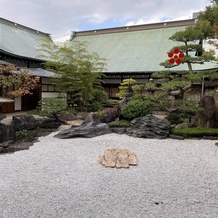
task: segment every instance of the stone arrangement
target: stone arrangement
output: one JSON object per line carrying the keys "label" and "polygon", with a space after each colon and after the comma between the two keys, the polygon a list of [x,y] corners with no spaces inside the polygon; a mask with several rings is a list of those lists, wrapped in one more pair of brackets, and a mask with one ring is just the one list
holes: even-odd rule
{"label": "stone arrangement", "polygon": [[11,153],[22,150],[27,150],[30,149],[28,148],[34,144],[30,142],[22,142],[22,141],[18,143],[13,143],[13,141],[9,140],[7,141],[6,141],[2,143],[0,143],[0,154],[3,153],[3,154],[6,153]]}
{"label": "stone arrangement", "polygon": [[72,127],[68,129],[66,129],[60,132],[56,135],[54,137],[62,139],[69,138],[79,137],[83,137],[87,138],[94,137],[105,134],[111,133],[113,132],[119,134],[126,134],[130,136],[144,138],[151,138],[164,139],[168,137],[169,136],[170,122],[153,116],[152,115],[148,115],[143,117],[136,118],[130,122],[130,127],[126,129],[124,128],[111,128],[106,124],[108,123],[102,123],[100,117],[94,113],[90,113],[79,127]]}
{"label": "stone arrangement", "polygon": [[59,127],[62,123],[61,121],[54,121],[49,118],[36,118],[32,115],[27,114],[25,115],[14,115],[9,123],[6,124],[0,123],[0,153],[6,153],[13,152],[27,149],[34,144],[28,141],[17,141],[19,137],[19,131],[21,134],[26,134],[27,138],[29,134],[32,130],[33,131],[39,127],[44,129],[43,134],[47,132],[52,131],[51,129],[54,129]]}
{"label": "stone arrangement", "polygon": [[167,138],[169,134],[170,124],[171,123],[166,120],[165,120],[155,117],[151,115],[147,115],[147,116],[140,117],[135,119],[131,121],[130,126],[130,127],[126,129],[126,134],[130,136],[142,138],[150,138],[163,139]]}
{"label": "stone arrangement", "polygon": [[91,123],[84,124],[78,127],[72,127],[69,129],[64,130],[61,132],[60,132],[53,137],[57,138],[62,139],[80,137],[88,138],[95,137],[101,135],[107,134],[112,132],[110,128],[106,123],[102,123],[98,124],[90,122]]}
{"label": "stone arrangement", "polygon": [[106,167],[117,168],[129,168],[130,165],[136,166],[138,162],[137,159],[137,157],[135,153],[126,149],[116,148],[111,148],[104,151],[104,154],[99,156],[99,163]]}
{"label": "stone arrangement", "polygon": [[109,126],[105,123],[102,123],[99,116],[93,113],[89,113],[83,122],[81,126],[76,127],[72,127],[68,129],[62,131],[55,135],[54,137],[61,139],[78,137],[82,137],[89,138],[101,135],[107,134],[112,132],[112,131]]}
{"label": "stone arrangement", "polygon": [[205,96],[200,100],[199,105],[199,106],[203,108],[203,110],[198,112],[197,113],[193,118],[191,123],[192,125],[192,127],[207,128],[218,128],[218,115],[214,98],[213,96]]}
{"label": "stone arrangement", "polygon": [[9,145],[10,147],[9,143],[5,142],[1,142],[3,143],[0,143],[0,153],[7,149],[8,149]]}
{"label": "stone arrangement", "polygon": [[118,106],[122,111],[123,106],[125,105],[130,101],[134,94],[132,87],[130,84],[131,83],[129,83],[126,94],[125,94],[124,98],[120,101],[119,101]]}

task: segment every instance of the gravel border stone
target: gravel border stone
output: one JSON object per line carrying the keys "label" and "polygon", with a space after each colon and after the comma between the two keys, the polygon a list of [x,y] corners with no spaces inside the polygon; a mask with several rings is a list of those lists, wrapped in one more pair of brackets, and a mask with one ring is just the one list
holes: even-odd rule
{"label": "gravel border stone", "polygon": [[[120,135],[113,133],[92,138],[57,139],[53,137],[56,133],[43,137],[27,150],[0,155],[0,218],[24,217],[31,218],[39,217],[44,218],[100,218],[131,217],[165,218],[174,217],[178,218],[217,217],[218,211],[218,148],[213,140],[203,140],[147,139],[130,137],[124,134]],[[98,158],[107,148],[123,148],[133,151],[137,156],[139,165],[126,169],[107,168],[98,163]]]}

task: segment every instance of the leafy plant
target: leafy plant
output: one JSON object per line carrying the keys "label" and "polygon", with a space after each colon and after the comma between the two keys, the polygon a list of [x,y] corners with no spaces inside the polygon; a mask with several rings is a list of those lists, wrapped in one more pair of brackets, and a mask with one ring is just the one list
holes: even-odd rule
{"label": "leafy plant", "polygon": [[93,91],[98,88],[101,88],[102,77],[105,76],[102,74],[105,64],[105,59],[101,58],[95,53],[89,53],[86,48],[86,43],[82,42],[74,41],[74,43],[68,42],[60,46],[56,45],[52,41],[47,39],[43,39],[42,44],[40,51],[42,51],[45,55],[42,57],[48,60],[45,64],[46,69],[53,72],[59,76],[53,78],[53,84],[57,85],[61,93],[67,93],[67,98],[68,104],[77,104],[81,111],[86,110],[87,111],[89,105],[93,98]]}
{"label": "leafy plant", "polygon": [[149,104],[151,103],[149,99],[148,100],[146,96],[138,95],[136,96],[135,96],[125,105],[123,107],[122,113],[123,117],[127,119],[127,120],[131,120],[138,117],[144,116],[149,113]]}
{"label": "leafy plant", "polygon": [[[0,92],[2,96],[7,97],[12,96],[16,97],[25,95],[29,94],[33,94],[32,93],[31,91],[37,87],[38,87],[39,83],[39,77],[35,77],[27,70],[20,71],[22,70],[20,70],[16,67],[12,65],[4,65],[0,64]],[[12,92],[11,89],[14,85],[15,88]]]}
{"label": "leafy plant", "polygon": [[37,129],[31,130],[23,129],[21,130],[16,132],[14,140],[15,141],[29,142],[33,141],[36,137],[39,130]]}
{"label": "leafy plant", "polygon": [[57,113],[67,109],[67,104],[65,100],[60,98],[44,98],[38,102],[38,105],[36,109],[29,112],[31,114],[36,114],[36,115],[52,117],[57,118],[56,115]]}
{"label": "leafy plant", "polygon": [[109,103],[108,96],[108,94],[102,89],[95,89],[93,92],[93,98],[91,102],[91,106],[90,111],[95,112],[101,110],[103,105]]}
{"label": "leafy plant", "polygon": [[[28,94],[32,94],[32,90],[33,90],[39,86],[39,81],[40,81],[39,77],[35,77],[27,70],[26,69],[22,71],[20,70],[16,67],[12,65],[6,65],[0,64],[0,92],[1,96],[10,98],[14,97],[23,96]],[[0,111],[2,110],[1,109],[4,104],[5,103],[0,103]]]}
{"label": "leafy plant", "polygon": [[99,102],[97,101],[93,101],[95,102],[92,102],[90,110],[92,112],[96,112],[100,110],[101,110],[102,106],[103,105]]}

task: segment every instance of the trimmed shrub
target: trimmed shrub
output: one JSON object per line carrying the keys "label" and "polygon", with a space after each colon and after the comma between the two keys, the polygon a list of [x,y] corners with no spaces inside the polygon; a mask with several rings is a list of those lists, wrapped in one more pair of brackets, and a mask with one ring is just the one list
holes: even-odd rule
{"label": "trimmed shrub", "polygon": [[142,96],[141,98],[137,96],[137,98],[132,98],[127,104],[123,106],[123,109],[122,114],[125,119],[130,120],[134,119],[135,118],[144,116],[149,113],[149,101],[145,101],[148,99],[144,99]]}
{"label": "trimmed shrub", "polygon": [[202,138],[203,137],[207,137],[209,136],[216,137],[214,136],[218,137],[218,129],[212,128],[194,128],[178,129],[174,128],[170,130],[170,133],[174,135],[178,135],[183,137],[186,138],[191,138],[198,137]]}

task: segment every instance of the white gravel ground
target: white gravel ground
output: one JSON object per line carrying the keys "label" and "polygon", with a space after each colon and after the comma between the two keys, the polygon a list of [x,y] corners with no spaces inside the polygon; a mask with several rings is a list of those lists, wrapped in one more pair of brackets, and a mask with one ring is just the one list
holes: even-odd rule
{"label": "white gravel ground", "polygon": [[[145,218],[172,218],[194,218],[198,217],[205,218],[218,218],[218,148],[213,140],[176,140],[170,139],[160,140],[135,138],[124,135],[110,134],[88,139],[83,138],[67,139],[59,139],[53,138],[54,133],[42,138],[36,143],[30,149],[9,154],[0,155],[0,218],[31,218],[35,217],[46,218],[130,218],[140,217]],[[109,147],[130,149],[138,155],[138,166],[132,166],[128,169],[105,168],[98,163],[98,157]]]}

